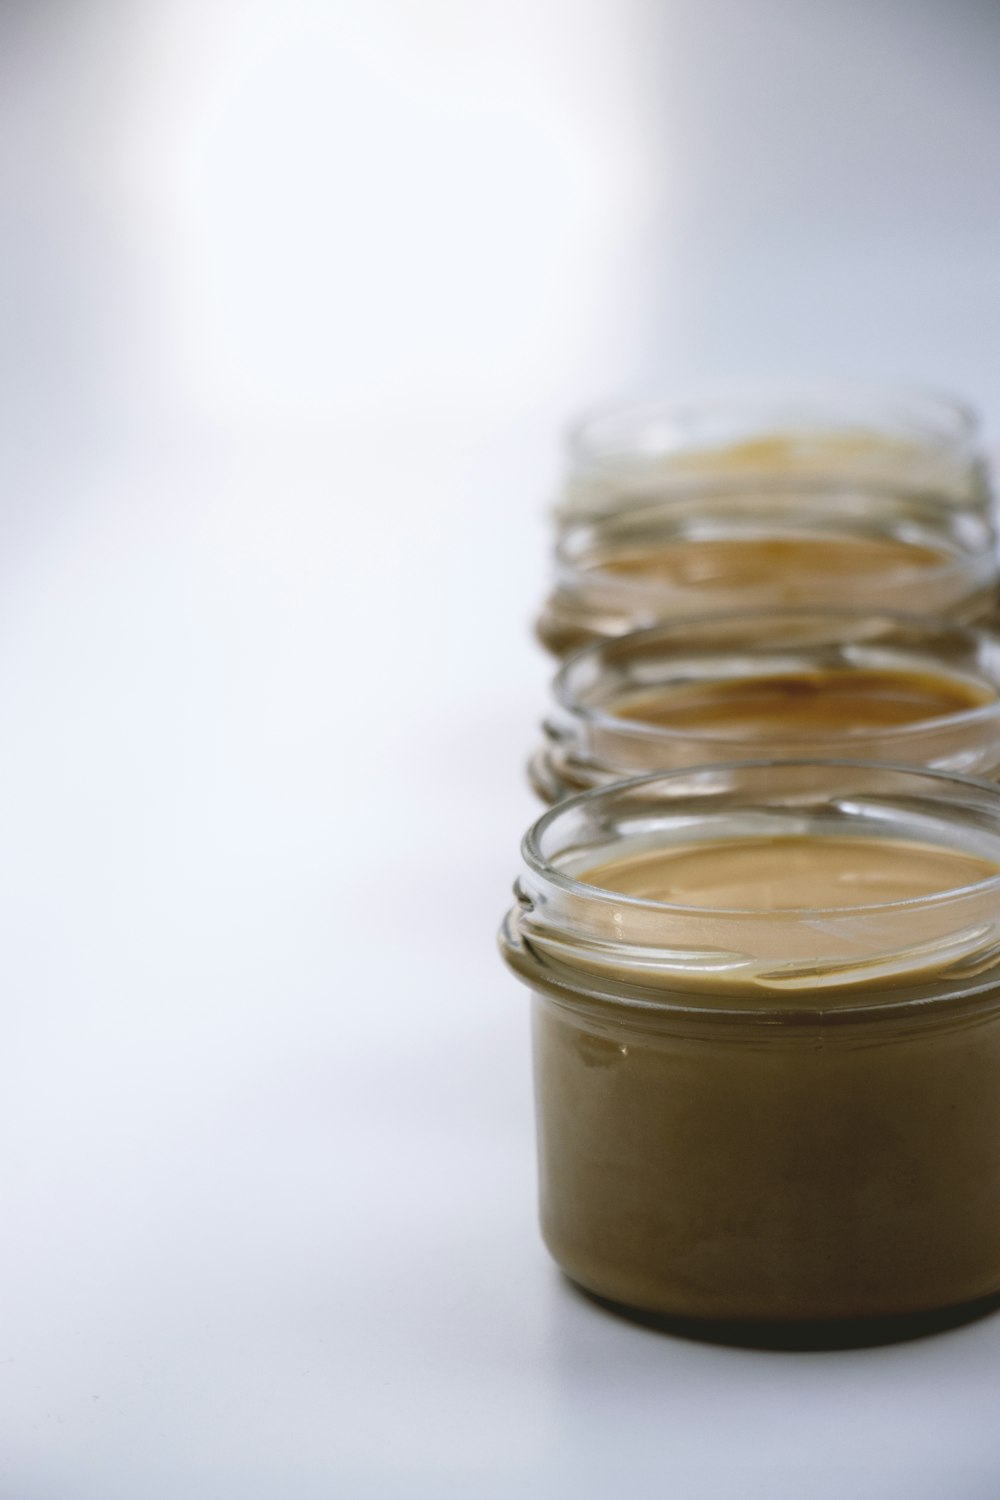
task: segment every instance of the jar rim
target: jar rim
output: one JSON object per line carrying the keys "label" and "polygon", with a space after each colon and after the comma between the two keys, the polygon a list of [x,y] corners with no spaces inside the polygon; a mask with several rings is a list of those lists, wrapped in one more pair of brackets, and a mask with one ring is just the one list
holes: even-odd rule
{"label": "jar rim", "polygon": [[[866,403],[902,402],[913,409],[911,421],[930,420],[937,442],[952,448],[969,447],[982,427],[978,412],[968,401],[950,392],[910,381],[823,378],[800,380],[738,380],[714,382],[683,396],[664,391],[635,392],[594,405],[569,426],[565,443],[573,462],[591,468],[612,467],[626,457],[620,446],[607,451],[607,439],[601,442],[602,430],[617,423],[633,430],[652,419],[679,427],[687,415],[740,404],[759,408],[794,402],[814,404],[820,429],[835,430],[847,426],[833,414],[824,418],[824,405],[846,400],[864,407]],[[658,447],[632,458],[656,456],[696,446],[696,442],[682,440],[678,443]]]}
{"label": "jar rim", "polygon": [[[876,620],[898,625],[922,627],[930,633],[936,629],[964,636],[972,643],[994,643],[1000,649],[1000,634],[987,629],[932,616],[867,608],[779,606],[691,613],[650,627],[590,642],[564,659],[551,682],[551,689],[556,705],[575,720],[589,727],[656,743],[677,743],[692,739],[720,749],[749,742],[748,737],[739,730],[700,728],[696,731],[631,719],[581,701],[572,688],[572,678],[585,664],[646,644],[681,636],[685,630],[713,623],[796,620]],[[885,731],[866,731],[866,739],[915,737],[933,728],[968,728],[1000,717],[1000,680],[996,699],[970,709],[914,720]],[[799,744],[805,747],[842,742],[843,738],[829,734],[782,736],[782,745]],[[802,648],[791,642],[786,648],[790,653]]]}
{"label": "jar rim", "polygon": [[[553,552],[557,584],[572,587],[581,582],[613,591],[616,597],[662,600],[665,586],[638,573],[632,574],[585,560],[589,548],[579,542],[603,524],[641,524],[647,517],[659,520],[668,541],[684,522],[692,519],[691,505],[713,500],[746,502],[759,495],[762,501],[779,495],[786,501],[799,494],[810,499],[869,499],[912,504],[920,500],[935,501],[933,490],[903,493],[898,486],[815,481],[804,484],[800,479],[793,483],[768,486],[725,483],[685,484],[682,490],[629,506],[626,514],[617,511],[600,518],[584,513],[567,523],[555,540]],[[985,580],[996,571],[989,525],[985,517],[965,516],[964,524],[978,523],[983,533],[981,546],[966,549],[955,545],[952,538],[941,538],[949,550],[941,549],[939,562],[919,567],[899,562],[887,567],[882,577],[889,583],[910,578],[934,582],[965,573]],[[840,518],[834,512],[821,518],[824,524],[849,531],[858,524],[858,516]],[[780,531],[800,534],[804,523],[784,522]],[[676,592],[686,592],[687,585],[678,585]]]}
{"label": "jar rim", "polygon": [[[995,801],[1000,829],[1000,786],[985,779],[941,770],[886,762],[860,761],[836,757],[763,758],[759,757],[651,773],[580,792],[545,810],[526,832],[521,843],[522,858],[535,877],[564,892],[620,907],[706,918],[753,921],[773,918],[773,912],[760,908],[710,908],[658,901],[626,895],[571,877],[548,861],[539,846],[543,836],[559,818],[571,817],[578,807],[595,805],[614,796],[667,782],[679,783],[701,774],[798,768],[841,769],[851,772],[875,771],[929,779],[942,784],[978,789]],[[889,902],[868,902],[856,906],[781,908],[782,919],[789,920],[909,910],[940,905],[966,896],[996,892],[1000,897],[1000,870],[988,879],[918,897]]]}
{"label": "jar rim", "polygon": [[[1000,786],[978,778],[891,764],[827,759],[730,761],[619,781],[569,798],[543,814],[524,837],[515,903],[501,929],[501,949],[510,967],[534,990],[569,1006],[597,1004],[653,1017],[721,1022],[837,1024],[881,1016],[942,1017],[1000,1005]],[[554,862],[561,855],[585,871],[614,853],[696,842],[699,829],[712,840],[827,836],[831,812],[849,835],[901,840],[980,857],[998,872],[979,880],[903,900],[834,907],[719,908],[649,900],[590,884]],[[566,823],[549,856],[542,844],[559,819]]]}

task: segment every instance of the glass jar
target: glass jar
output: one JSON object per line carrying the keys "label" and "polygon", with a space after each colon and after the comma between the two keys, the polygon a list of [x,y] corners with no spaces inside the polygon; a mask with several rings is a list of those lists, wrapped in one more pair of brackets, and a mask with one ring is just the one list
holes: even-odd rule
{"label": "glass jar", "polygon": [[722,388],[679,401],[653,400],[611,407],[584,420],[569,435],[569,481],[556,515],[561,521],[682,491],[692,484],[751,486],[832,482],[848,486],[886,487],[937,495],[941,502],[988,511],[989,487],[976,413],[954,397],[902,386],[827,381],[811,384],[759,384]]}
{"label": "glass jar", "polygon": [[942,504],[938,494],[841,487],[825,483],[791,489],[691,488],[668,499],[585,516],[566,526],[556,544],[556,585],[536,626],[539,639],[554,654],[565,655],[592,641],[699,613],[793,605],[850,607],[934,614],[971,621],[989,614],[997,594],[996,536],[991,520],[977,509]]}
{"label": "glass jar", "polygon": [[624,1306],[685,1318],[779,1323],[896,1317],[971,1304],[1000,1291],[1000,788],[949,774],[852,763],[803,761],[706,767],[617,784],[571,799],[546,813],[526,836],[516,901],[500,934],[505,960],[532,991],[542,1231],[554,1259],[584,1289]]}
{"label": "glass jar", "polygon": [[591,644],[564,663],[553,681],[554,704],[543,725],[544,743],[530,763],[529,776],[537,793],[548,802],[619,779],[705,763],[766,755],[772,758],[823,757],[878,760],[992,777],[1000,768],[1000,635],[942,620],[864,611],[807,609],[758,611],[697,617]]}

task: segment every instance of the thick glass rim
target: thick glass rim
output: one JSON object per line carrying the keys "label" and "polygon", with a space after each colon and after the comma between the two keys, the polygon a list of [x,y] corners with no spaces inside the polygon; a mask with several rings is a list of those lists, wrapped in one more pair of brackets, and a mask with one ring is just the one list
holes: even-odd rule
{"label": "thick glass rim", "polygon": [[[859,607],[854,608],[783,606],[693,613],[647,628],[593,641],[568,656],[553,677],[550,690],[558,707],[582,725],[653,743],[703,742],[720,750],[753,742],[765,747],[767,740],[754,741],[739,729],[676,729],[666,724],[654,725],[581,702],[572,685],[572,677],[587,664],[616,654],[626,656],[629,649],[681,637],[684,631],[714,623],[766,621],[842,620],[847,621],[871,620],[919,628],[931,635],[935,629],[966,637],[971,644],[995,643],[1000,649],[1000,634],[980,627],[929,616]],[[868,741],[914,737],[940,727],[968,728],[1000,717],[1000,681],[997,699],[974,708],[920,719],[885,730],[865,730]],[[815,748],[823,744],[843,744],[850,736],[827,733],[799,734],[782,735],[780,744]],[[789,642],[788,653],[805,648]]]}
{"label": "thick glass rim", "polygon": [[[712,483],[684,485],[683,491],[629,507],[625,519],[618,511],[605,518],[607,524],[640,525],[646,518],[659,521],[667,539],[689,516],[692,504],[705,501],[748,501],[759,495],[762,500],[773,499],[777,493],[786,500],[800,494],[807,499],[867,499],[910,504],[922,499],[933,505],[937,499],[933,490],[905,493],[893,485],[852,484],[797,481],[784,486],[749,484],[744,480],[737,485]],[[579,541],[601,527],[602,521],[583,513],[569,522],[555,540],[554,555],[557,583],[591,582],[627,597],[663,598],[665,587],[639,574],[634,575],[585,560],[590,547]],[[989,578],[997,568],[986,518],[978,518],[983,530],[982,549],[959,549],[950,537],[941,539],[950,547],[940,562],[929,566],[898,564],[887,567],[883,576],[886,580],[923,579],[934,582],[964,573]],[[851,516],[840,520],[833,508],[824,523],[851,531]],[[692,586],[679,585],[665,592],[683,592]],[[595,552],[601,549],[598,541],[593,542]]]}
{"label": "thick glass rim", "polygon": [[[814,405],[819,431],[843,430],[852,424],[836,417],[837,402],[859,407],[856,425],[878,431],[878,406],[903,403],[911,424],[928,429],[936,445],[951,449],[971,446],[981,429],[980,416],[972,404],[950,392],[912,381],[831,379],[719,381],[680,395],[664,391],[637,392],[594,405],[570,425],[566,432],[566,446],[573,464],[600,469],[698,447],[695,439],[643,449],[634,445],[635,435],[651,422],[682,429],[685,418],[742,403],[750,410],[797,404]],[[620,437],[617,444],[609,446],[610,432],[617,425],[634,435],[631,452]],[[871,405],[867,424],[864,420],[864,406]],[[835,408],[825,418],[824,405]]]}
{"label": "thick glass rim", "polygon": [[540,841],[559,819],[572,819],[577,810],[599,806],[601,802],[659,784],[683,782],[699,775],[759,770],[773,773],[778,768],[823,769],[893,774],[986,793],[996,806],[998,839],[1000,835],[1000,786],[984,779],[951,772],[893,763],[829,757],[791,758],[756,758],[708,764],[639,776],[578,793],[547,809],[529,828],[522,839],[521,854],[526,866],[541,882],[573,897],[648,913],[668,913],[705,922],[717,918],[729,922],[773,921],[777,914],[784,921],[830,918],[848,919],[862,913],[878,914],[935,908],[968,897],[976,897],[995,892],[1000,898],[1000,871],[987,879],[918,897],[889,902],[864,902],[854,906],[781,908],[779,913],[764,909],[695,906],[626,895],[577,879],[552,864],[541,851]]}

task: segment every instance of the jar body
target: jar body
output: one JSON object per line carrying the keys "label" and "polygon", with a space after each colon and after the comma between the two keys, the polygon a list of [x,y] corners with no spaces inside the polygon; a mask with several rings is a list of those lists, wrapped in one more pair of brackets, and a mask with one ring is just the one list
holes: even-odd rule
{"label": "jar body", "polygon": [[778,1323],[905,1317],[960,1306],[1000,1293],[1000,788],[945,772],[843,760],[733,761],[618,782],[551,807],[526,835],[514,906],[500,931],[503,958],[532,993],[541,1222],[552,1256],[578,1284],[611,1301],[677,1318]]}
{"label": "jar body", "polygon": [[542,1231],[550,1253],[575,1282],[612,1301],[672,1316],[724,1320],[803,1321],[897,1316],[964,1304],[1000,1290],[1000,999],[943,1022],[896,1022],[884,1016],[854,1025],[792,1024],[758,1028],[715,1026],[700,1031],[598,1016],[584,1008],[536,992],[533,1013]]}

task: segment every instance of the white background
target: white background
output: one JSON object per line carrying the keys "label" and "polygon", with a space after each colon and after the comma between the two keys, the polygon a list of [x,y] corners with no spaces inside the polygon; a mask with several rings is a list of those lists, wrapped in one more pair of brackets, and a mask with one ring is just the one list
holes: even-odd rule
{"label": "white background", "polygon": [[1000,404],[999,12],[974,0],[846,5],[822,0],[158,0],[10,2],[0,14],[0,767],[0,905],[4,1032],[0,1058],[0,1487],[1,1500],[310,1500],[315,1497],[613,1494],[781,1500],[994,1500],[1000,1489],[999,1320],[906,1346],[820,1356],[732,1351],[655,1335],[599,1312],[561,1282],[537,1238],[526,998],[493,951],[523,829],[536,810],[521,780],[549,672],[527,629],[545,586],[546,507],[558,475],[560,428],[572,411],[629,387],[748,375],[897,375],[959,388],[994,417]]}

